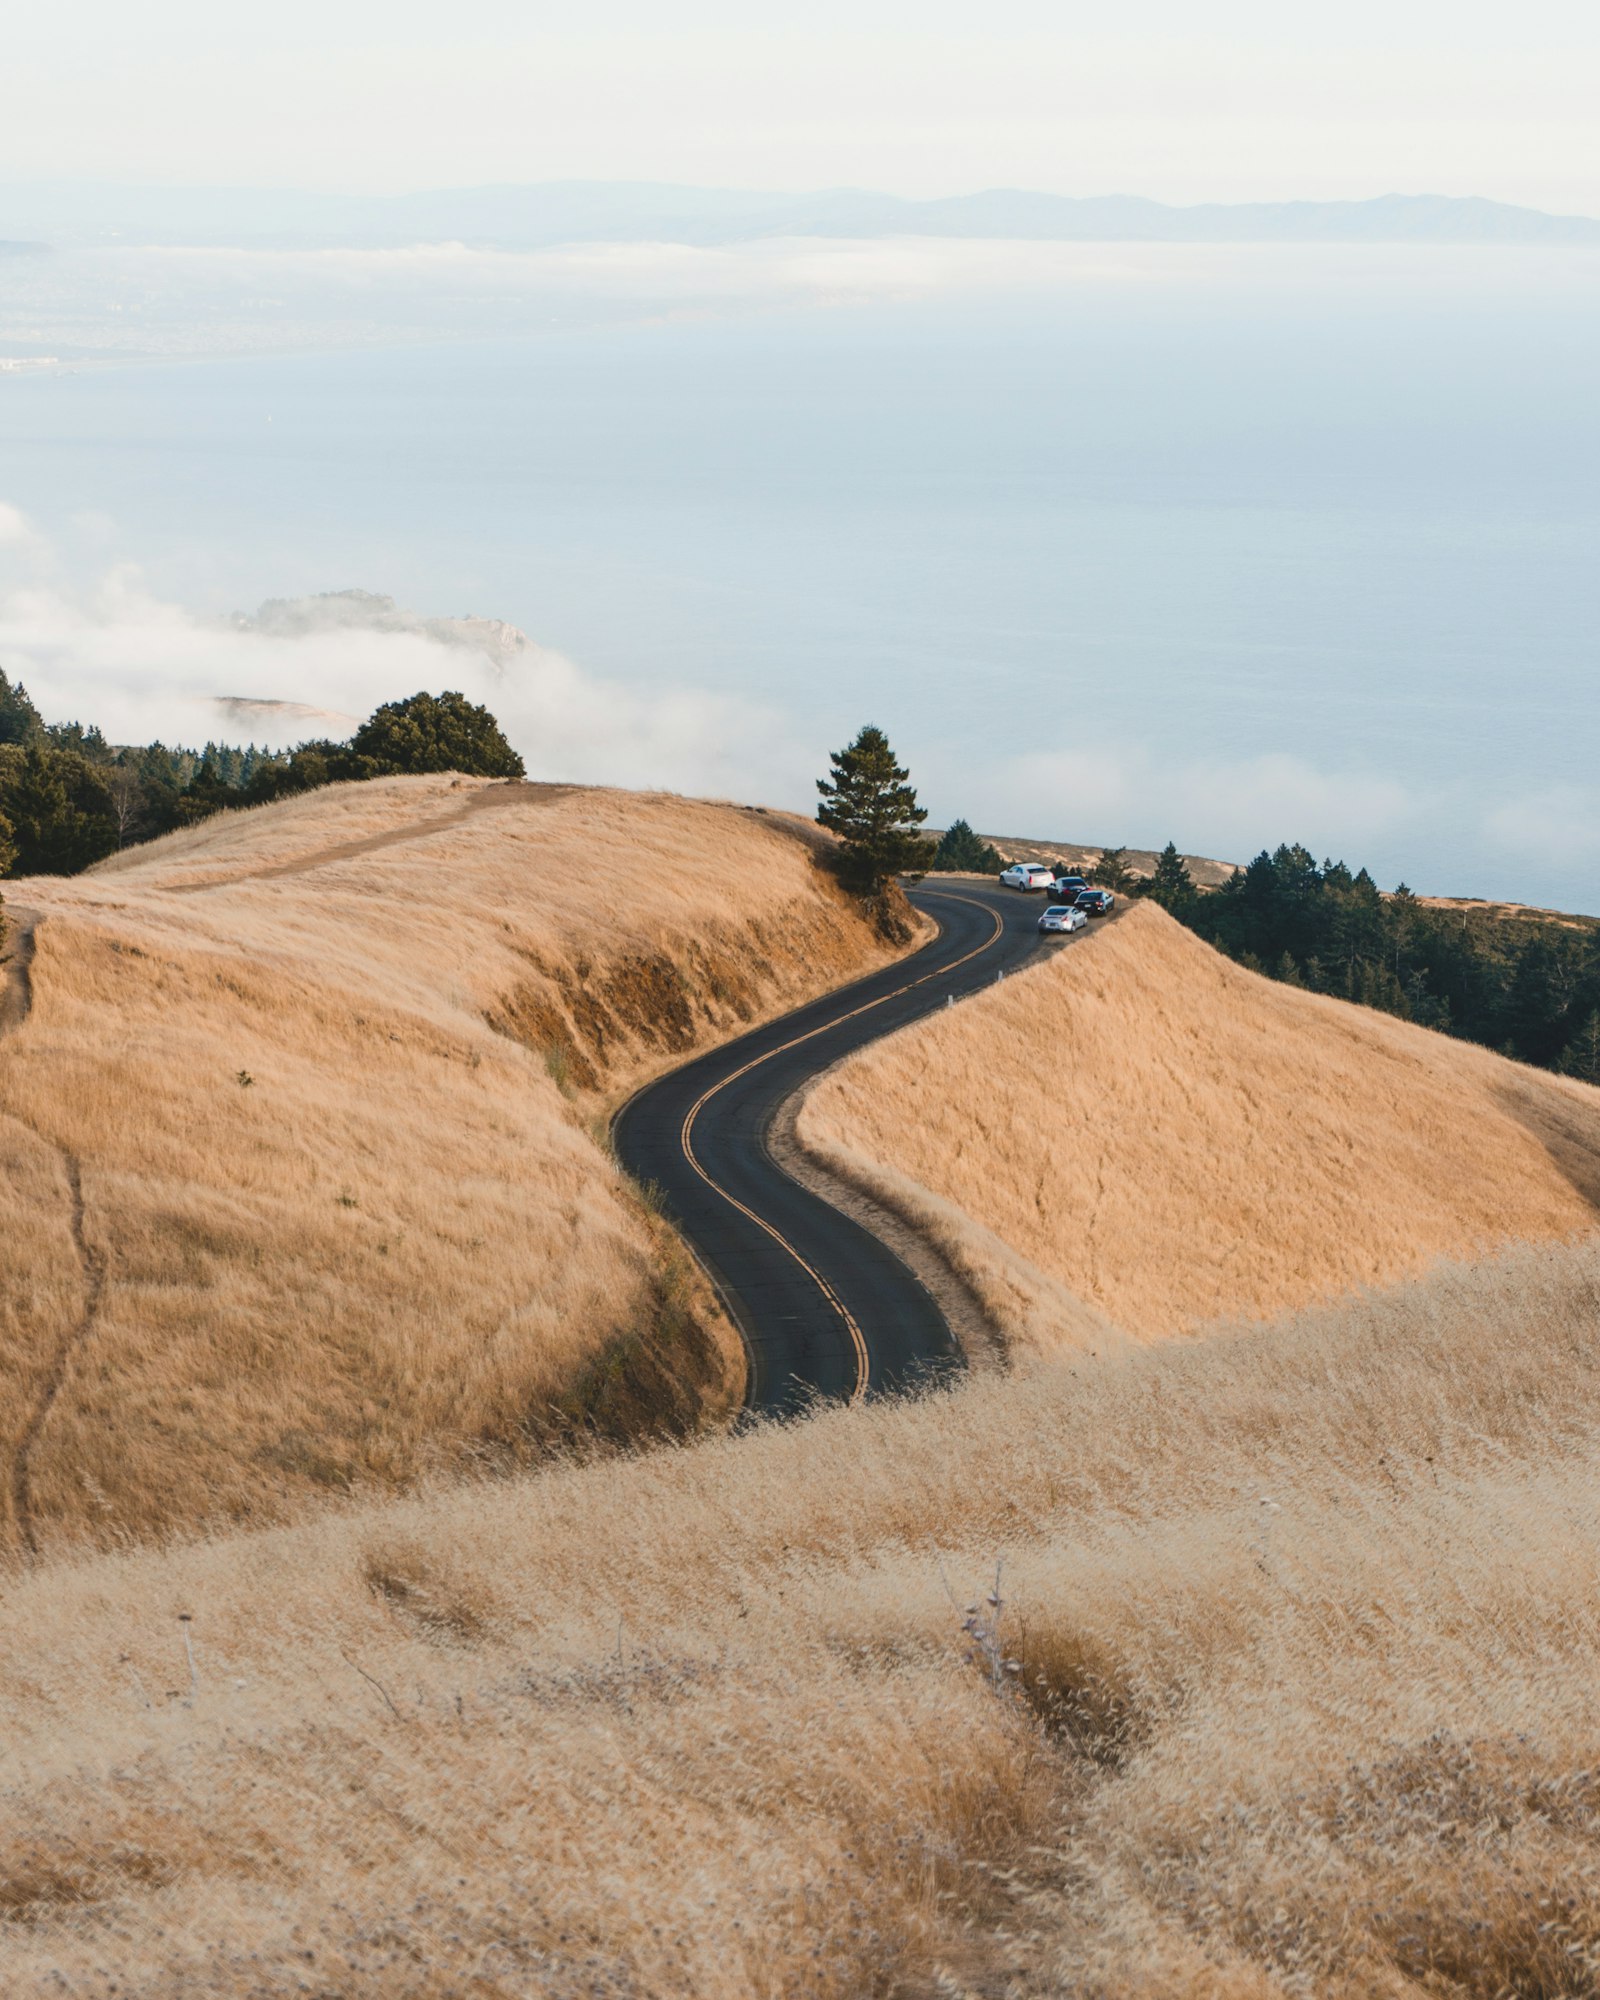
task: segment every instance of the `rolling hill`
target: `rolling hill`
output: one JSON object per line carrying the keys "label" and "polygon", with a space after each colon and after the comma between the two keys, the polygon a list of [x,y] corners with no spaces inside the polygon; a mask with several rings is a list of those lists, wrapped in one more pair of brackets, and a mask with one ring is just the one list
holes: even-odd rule
{"label": "rolling hill", "polygon": [[[918,1398],[827,1409],[799,1424],[711,1428],[737,1373],[709,1305],[595,1139],[595,1115],[653,1069],[890,953],[816,868],[800,822],[686,800],[441,780],[383,781],[216,821],[70,882],[32,882],[31,1004],[0,1045],[11,1425],[24,1431],[28,1517],[0,1566],[0,1989],[132,2000],[381,1994],[394,2000],[856,2000],[968,1995],[1383,2000],[1588,1992],[1600,1961],[1599,1484],[1600,1092],[1232,966],[1147,904],[830,1071],[802,1106],[808,1144],[936,1235],[1008,1339],[1010,1366]],[[540,1456],[550,1406],[617,1379],[685,1443],[569,1464]],[[615,912],[642,856],[660,893]]]}
{"label": "rolling hill", "polygon": [[1478,1258],[1509,1242],[1568,1240],[1593,1229],[1600,1214],[1600,1092],[1383,1015],[1266,980],[1224,958],[1147,902],[1042,964],[855,1056],[818,1084],[797,1118],[797,1139],[826,1166],[929,1229],[985,1299],[1002,1334],[1041,1352],[1102,1343],[1111,1324],[1139,1340],[1188,1335],[1215,1321],[1259,1319],[1420,1275],[1436,1260]]}
{"label": "rolling hill", "polygon": [[0,1171],[8,1276],[0,1303],[0,1511],[13,1546],[170,1531],[202,1521],[274,1519],[312,1495],[410,1483],[429,1470],[521,1462],[574,1424],[613,1435],[689,1428],[738,1399],[743,1357],[701,1281],[611,1163],[599,1117],[607,1101],[659,1067],[892,955],[813,860],[818,833],[785,817],[670,798],[444,778],[351,785],[204,823],[70,879],[7,883],[9,912],[33,911],[30,1012],[0,1045]]}

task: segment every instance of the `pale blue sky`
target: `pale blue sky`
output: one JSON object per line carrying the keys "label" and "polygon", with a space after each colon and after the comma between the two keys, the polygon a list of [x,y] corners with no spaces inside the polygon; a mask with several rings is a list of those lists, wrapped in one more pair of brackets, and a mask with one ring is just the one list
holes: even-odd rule
{"label": "pale blue sky", "polygon": [[1474,194],[1600,214],[1600,8],[1563,0],[1351,0],[1336,9],[1264,0],[1124,0],[1115,10],[1077,0],[817,0],[803,9],[696,0],[666,8],[616,0],[554,6],[535,0],[276,0],[272,6],[218,7],[213,0],[60,0],[52,7],[9,9],[0,79],[0,182],[54,177],[376,190],[565,178],[661,179],[776,189],[857,183],[914,195],[1018,184],[1070,193],[1135,192],[1176,200],[1359,196],[1390,191]]}

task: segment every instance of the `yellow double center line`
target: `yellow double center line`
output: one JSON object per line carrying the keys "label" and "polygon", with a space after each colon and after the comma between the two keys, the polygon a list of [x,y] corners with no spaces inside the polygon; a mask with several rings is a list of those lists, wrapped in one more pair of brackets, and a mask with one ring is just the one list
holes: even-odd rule
{"label": "yellow double center line", "polygon": [[992,919],[992,933],[978,946],[955,959],[837,1016],[749,1061],[707,1089],[689,1109],[680,1133],[682,1152],[696,1173],[711,1189],[762,1230],[806,1272],[841,1319],[854,1347],[858,1377],[850,1399],[857,1403],[866,1393],[870,1375],[870,1354],[859,1323],[829,1282],[778,1229],[730,1192],[711,1175],[696,1156],[692,1130],[701,1111],[717,1094],[771,1059],[954,970],[991,948],[1003,934],[1004,918],[975,899],[946,892],[927,892],[936,899],[957,902],[982,910]]}

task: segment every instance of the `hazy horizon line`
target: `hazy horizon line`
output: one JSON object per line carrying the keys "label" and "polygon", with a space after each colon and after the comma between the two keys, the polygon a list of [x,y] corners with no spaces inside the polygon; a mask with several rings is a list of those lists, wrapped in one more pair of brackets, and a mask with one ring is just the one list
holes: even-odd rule
{"label": "hazy horizon line", "polygon": [[377,194],[211,183],[126,183],[50,180],[0,183],[0,238],[82,241],[140,233],[148,240],[316,240],[381,236],[386,245],[449,238],[522,248],[585,240],[665,240],[718,244],[785,235],[868,239],[898,234],[1053,241],[1502,243],[1600,243],[1600,217],[1545,210],[1488,196],[1390,193],[1355,197],[1173,202],[1138,194],[1065,194],[1015,187],[988,187],[957,195],[905,196],[852,186],[802,190],[766,190],[663,181],[574,179],[488,183]]}

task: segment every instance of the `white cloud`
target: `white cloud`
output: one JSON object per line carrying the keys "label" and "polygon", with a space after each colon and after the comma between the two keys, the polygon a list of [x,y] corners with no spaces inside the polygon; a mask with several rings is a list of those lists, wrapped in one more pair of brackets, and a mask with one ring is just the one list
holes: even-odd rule
{"label": "white cloud", "polygon": [[1490,810],[1484,823],[1487,842],[1520,861],[1567,869],[1600,860],[1600,801],[1594,793],[1560,785],[1535,794],[1526,794]]}
{"label": "white cloud", "polygon": [[26,516],[16,506],[0,501],[0,549],[29,549],[37,543],[37,536]]}
{"label": "white cloud", "polygon": [[1303,759],[1279,753],[1232,761],[1163,759],[1135,744],[1076,752],[1033,752],[1007,761],[974,788],[970,775],[963,780],[962,795],[974,801],[969,815],[996,832],[1148,846],[1171,836],[1185,850],[1240,861],[1285,839],[1303,839],[1322,853],[1360,855],[1365,848],[1422,819],[1428,803],[1394,779],[1370,773],[1320,770]]}
{"label": "white cloud", "polygon": [[85,593],[38,580],[40,561],[5,561],[5,555],[37,557],[36,538],[21,533],[0,557],[0,666],[25,685],[47,720],[96,722],[113,741],[187,743],[249,735],[280,748],[312,734],[341,734],[380,703],[422,690],[458,689],[493,709],[533,775],[756,799],[796,795],[805,785],[781,714],[757,704],[680,686],[643,693],[599,678],[501,623],[427,618],[359,593],[267,605],[254,618],[225,621],[201,617],[154,594],[134,566],[115,566]]}

